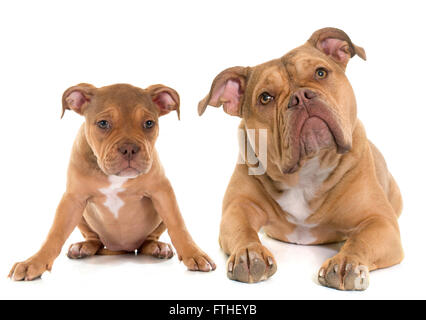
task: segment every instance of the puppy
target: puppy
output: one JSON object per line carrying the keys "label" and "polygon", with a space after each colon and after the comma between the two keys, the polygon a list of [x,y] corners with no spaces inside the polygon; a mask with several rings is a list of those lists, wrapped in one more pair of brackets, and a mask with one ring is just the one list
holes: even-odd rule
{"label": "puppy", "polygon": [[[245,282],[256,282],[267,279],[277,271],[277,264],[271,252],[260,243],[258,233],[261,228],[271,237],[286,242],[300,244],[319,244],[346,241],[338,254],[324,262],[318,273],[319,284],[342,290],[365,290],[369,283],[369,271],[390,266],[401,262],[403,256],[397,219],[401,213],[402,201],[399,189],[378,149],[367,138],[363,125],[357,117],[355,95],[345,74],[346,65],[355,54],[366,60],[365,51],[353,43],[345,32],[333,28],[325,28],[315,32],[305,44],[291,51],[282,57],[253,67],[235,67],[224,70],[214,79],[209,94],[199,103],[198,110],[201,116],[208,105],[222,107],[226,113],[242,118],[239,129],[247,143],[242,138],[240,151],[243,164],[237,164],[224,198],[219,244],[230,257],[226,265],[229,279]],[[250,161],[249,153],[259,162]]]}
{"label": "puppy", "polygon": [[144,90],[124,83],[98,88],[88,84],[80,84],[66,90],[62,97],[63,111],[72,110],[85,117],[85,123],[81,126],[74,144],[69,165],[66,190],[59,204],[53,224],[45,242],[39,251],[26,261],[15,264],[8,276],[15,280],[32,280],[41,276],[46,270],[50,270],[64,243],[77,225],[86,241],[74,244],[69,248],[68,257],[74,259],[84,258],[98,254],[120,254],[137,251],[142,254],[150,255],[160,258],[170,258],[174,255],[171,246],[158,240],[160,235],[167,229],[179,257],[190,270],[206,271],[215,270],[215,264],[193,241],[185,226],[171,185],[165,174],[154,146],[159,132],[158,121],[159,117],[175,110],[179,116],[179,97],[176,91],[163,85],[153,85]]}

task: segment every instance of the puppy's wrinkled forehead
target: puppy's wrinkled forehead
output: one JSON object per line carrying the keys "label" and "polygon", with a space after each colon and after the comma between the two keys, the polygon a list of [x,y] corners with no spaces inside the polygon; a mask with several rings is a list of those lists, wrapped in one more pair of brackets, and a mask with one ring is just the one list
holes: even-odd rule
{"label": "puppy's wrinkled forehead", "polygon": [[167,114],[171,111],[176,111],[179,119],[180,111],[180,101],[178,93],[172,88],[159,84],[152,85],[145,89],[138,88],[128,84],[117,84],[99,88],[87,83],[81,83],[64,91],[62,98],[62,117],[66,110],[72,110],[79,114],[87,117],[91,117],[108,109],[113,110],[127,116],[132,114],[135,109],[147,111],[155,118]]}
{"label": "puppy's wrinkled forehead", "polygon": [[128,85],[120,84],[99,88],[96,95],[93,97],[92,101],[93,107],[88,110],[87,116],[91,117],[101,113],[111,113],[115,115],[119,115],[126,118],[134,116],[135,112],[139,113],[141,108],[152,115],[158,116],[158,110],[152,101],[150,95],[148,94],[142,89]]}

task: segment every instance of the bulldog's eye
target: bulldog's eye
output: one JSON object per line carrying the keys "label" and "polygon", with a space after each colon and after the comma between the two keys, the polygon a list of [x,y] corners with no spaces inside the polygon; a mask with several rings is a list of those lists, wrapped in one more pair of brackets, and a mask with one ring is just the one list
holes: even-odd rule
{"label": "bulldog's eye", "polygon": [[153,127],[154,127],[155,123],[153,120],[149,120],[145,122],[143,126],[145,127],[143,128],[149,129]]}
{"label": "bulldog's eye", "polygon": [[328,73],[326,69],[322,68],[318,68],[315,73],[316,77],[319,79],[325,79],[327,77]]}
{"label": "bulldog's eye", "polygon": [[261,104],[266,105],[271,102],[274,98],[275,97],[271,96],[268,92],[264,92],[259,96],[259,100]]}
{"label": "bulldog's eye", "polygon": [[101,129],[105,130],[110,128],[111,126],[109,122],[105,120],[102,120],[97,122],[97,126]]}

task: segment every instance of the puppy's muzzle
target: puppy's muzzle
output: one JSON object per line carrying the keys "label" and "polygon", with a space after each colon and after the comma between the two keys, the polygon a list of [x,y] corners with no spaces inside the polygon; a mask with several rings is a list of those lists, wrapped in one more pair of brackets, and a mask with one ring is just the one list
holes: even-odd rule
{"label": "puppy's muzzle", "polygon": [[118,147],[118,152],[123,156],[124,160],[130,161],[139,153],[140,149],[141,148],[137,145],[132,143],[125,143]]}

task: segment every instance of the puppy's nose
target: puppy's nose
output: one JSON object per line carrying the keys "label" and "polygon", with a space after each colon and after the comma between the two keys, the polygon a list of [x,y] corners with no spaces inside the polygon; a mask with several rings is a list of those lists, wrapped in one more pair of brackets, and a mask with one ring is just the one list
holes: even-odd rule
{"label": "puppy's nose", "polygon": [[136,155],[140,150],[140,147],[132,143],[125,143],[119,147],[118,150],[127,160],[131,160],[135,154]]}
{"label": "puppy's nose", "polygon": [[316,97],[316,93],[311,90],[307,89],[299,89],[291,96],[288,107],[291,108],[299,106],[302,106],[310,100]]}

